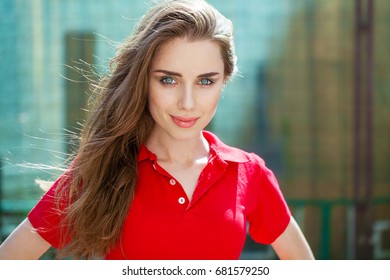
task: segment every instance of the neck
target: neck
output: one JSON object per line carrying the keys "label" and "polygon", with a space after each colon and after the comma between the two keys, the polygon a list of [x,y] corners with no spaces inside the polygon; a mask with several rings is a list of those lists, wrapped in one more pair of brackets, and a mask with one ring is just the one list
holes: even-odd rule
{"label": "neck", "polygon": [[196,164],[198,162],[208,158],[209,152],[209,145],[207,141],[204,137],[202,133],[200,132],[198,137],[196,137],[189,139],[174,139],[165,134],[160,133],[156,133],[156,131],[153,131],[146,143],[146,147],[151,151],[157,155],[158,161],[162,162],[187,166]]}

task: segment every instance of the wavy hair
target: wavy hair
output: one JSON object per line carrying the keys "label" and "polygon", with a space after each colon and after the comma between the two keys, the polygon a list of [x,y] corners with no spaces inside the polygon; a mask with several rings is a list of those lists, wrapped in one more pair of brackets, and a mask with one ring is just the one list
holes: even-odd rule
{"label": "wavy hair", "polygon": [[63,212],[64,217],[61,238],[63,245],[59,255],[85,259],[102,258],[114,246],[120,242],[122,228],[134,195],[137,182],[137,159],[140,145],[144,143],[150,134],[154,124],[148,108],[148,91],[149,73],[152,61],[156,53],[165,43],[175,38],[186,38],[190,40],[213,40],[219,44],[224,62],[224,68],[226,81],[236,73],[236,58],[234,50],[232,23],[204,0],[170,0],[159,2],[150,8],[137,24],[132,35],[118,47],[116,55],[110,63],[110,73],[101,79],[95,88],[96,95],[94,105],[82,129],[78,148],[72,157],[74,159],[66,175],[62,176],[58,190],[58,197],[69,199]]}

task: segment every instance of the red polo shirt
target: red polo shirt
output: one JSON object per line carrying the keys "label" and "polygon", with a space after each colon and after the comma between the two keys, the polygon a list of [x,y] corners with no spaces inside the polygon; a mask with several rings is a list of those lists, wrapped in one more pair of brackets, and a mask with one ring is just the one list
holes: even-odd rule
{"label": "red polo shirt", "polygon": [[[190,202],[179,182],[160,166],[158,165],[156,156],[143,145],[140,150],[138,160],[139,179],[134,199],[125,222],[120,242],[106,254],[105,259],[238,259],[243,247],[248,229],[252,238],[259,243],[270,244],[283,232],[290,220],[290,211],[284,199],[274,175],[265,165],[263,160],[255,154],[225,145],[213,134],[205,131],[204,135],[210,146],[210,154],[208,162],[201,174],[197,185]],[[59,238],[56,228],[60,216],[52,213],[53,205],[52,195],[57,185],[56,182],[28,215],[30,222],[43,238],[55,247],[59,247]]]}

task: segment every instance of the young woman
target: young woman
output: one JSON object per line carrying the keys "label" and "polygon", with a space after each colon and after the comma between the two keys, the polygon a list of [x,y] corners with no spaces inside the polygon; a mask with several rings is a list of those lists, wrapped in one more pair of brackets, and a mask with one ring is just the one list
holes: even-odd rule
{"label": "young woman", "polygon": [[280,259],[314,259],[311,249],[286,204],[275,177],[258,155],[227,146],[213,134],[203,130],[214,116],[223,87],[236,72],[236,60],[233,41],[233,28],[231,22],[203,0],[163,1],[150,9],[141,19],[133,35],[122,45],[113,61],[111,74],[103,79],[97,88],[98,94],[96,105],[82,131],[79,147],[67,171],[58,179],[21,224],[0,247],[0,259],[37,259],[52,246],[58,248],[61,255],[77,258],[134,259],[238,259],[244,244],[248,225],[250,235],[257,242],[271,244]]}

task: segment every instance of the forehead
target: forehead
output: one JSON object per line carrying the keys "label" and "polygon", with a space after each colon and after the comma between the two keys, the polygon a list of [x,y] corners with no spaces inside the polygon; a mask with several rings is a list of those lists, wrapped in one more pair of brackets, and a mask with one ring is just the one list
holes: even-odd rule
{"label": "forehead", "polygon": [[195,74],[204,73],[212,71],[217,71],[223,73],[224,65],[220,46],[215,42],[211,40],[189,40],[185,38],[177,38],[168,42],[160,47],[152,61],[152,70],[168,70],[177,72],[183,74]]}

